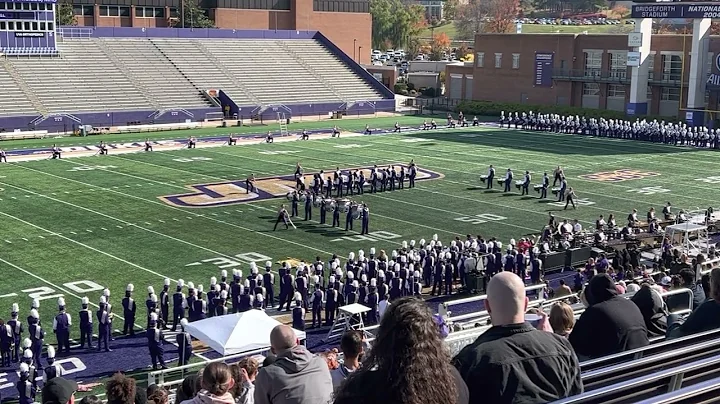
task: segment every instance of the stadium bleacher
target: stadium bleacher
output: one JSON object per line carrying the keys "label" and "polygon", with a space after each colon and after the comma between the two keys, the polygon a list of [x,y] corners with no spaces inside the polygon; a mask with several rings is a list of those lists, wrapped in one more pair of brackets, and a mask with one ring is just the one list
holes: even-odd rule
{"label": "stadium bleacher", "polygon": [[149,95],[156,108],[208,107],[213,105],[202,95],[202,90],[189,80],[150,40],[144,39],[122,38],[98,39],[99,43],[108,51],[109,56],[117,61],[136,85],[142,89],[144,93]]}
{"label": "stadium bleacher", "polygon": [[4,63],[0,63],[0,94],[3,94],[0,98],[0,115],[12,116],[13,115],[36,115],[38,112],[28,97],[16,81],[14,81]]}
{"label": "stadium bleacher", "polygon": [[130,82],[124,72],[110,60],[95,40],[66,40],[60,48],[61,56],[56,58],[34,57],[7,58],[17,72],[22,75],[25,82],[49,112],[64,113],[123,110],[152,109],[150,101],[135,85]]}
{"label": "stadium bleacher", "polygon": [[[285,40],[255,39],[111,38],[67,38],[58,44],[59,57],[27,56],[6,58],[6,62],[22,79],[14,80],[5,74],[0,84],[21,100],[23,91],[35,94],[45,113],[77,113],[103,111],[124,111],[205,108],[217,106],[203,94],[209,90],[222,90],[239,106],[257,106],[332,103],[351,105],[356,102],[371,102],[384,97],[373,85],[356,73],[320,42],[313,39]],[[10,108],[2,110],[2,115],[37,114],[32,102],[20,102]]]}

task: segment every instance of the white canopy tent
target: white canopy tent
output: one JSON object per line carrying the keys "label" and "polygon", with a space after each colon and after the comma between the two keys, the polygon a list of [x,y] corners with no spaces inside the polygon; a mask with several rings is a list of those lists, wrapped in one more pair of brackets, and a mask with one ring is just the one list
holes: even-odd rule
{"label": "white canopy tent", "polygon": [[[281,323],[259,310],[251,310],[246,312],[209,318],[188,324],[186,331],[194,337],[224,356],[265,348],[270,349],[270,334],[272,329]],[[296,337],[302,341],[307,337],[304,331],[295,330]]]}

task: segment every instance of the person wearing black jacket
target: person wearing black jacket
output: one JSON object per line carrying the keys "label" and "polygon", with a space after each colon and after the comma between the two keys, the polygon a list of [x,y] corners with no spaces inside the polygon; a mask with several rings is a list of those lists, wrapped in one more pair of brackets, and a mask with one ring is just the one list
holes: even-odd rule
{"label": "person wearing black jacket", "polygon": [[668,318],[668,328],[667,339],[670,339],[707,331],[713,329],[720,328],[720,268],[714,268],[710,274],[710,295],[708,300],[703,303],[682,323],[675,314],[671,314]]}
{"label": "person wearing black jacket", "polygon": [[667,330],[666,317],[668,314],[668,309],[659,293],[653,289],[649,284],[645,283],[641,287],[632,297],[631,301],[635,303],[642,313],[648,332],[648,337],[655,337],[664,336]]}
{"label": "person wearing black jacket", "polygon": [[638,306],[628,299],[619,296],[613,280],[606,274],[598,274],[591,279],[585,293],[589,306],[578,319],[569,339],[579,358],[596,358],[645,346],[649,344],[646,325],[642,314]]}
{"label": "person wearing black jacket", "polygon": [[544,403],[582,393],[583,388],[578,360],[568,340],[551,332],[538,330],[524,320],[524,314],[527,309],[528,299],[525,294],[523,280],[512,272],[502,272],[492,277],[488,285],[486,305],[493,326],[464,349],[452,360],[468,387],[471,403]]}
{"label": "person wearing black jacket", "polygon": [[668,296],[667,301],[668,310],[672,312],[684,309],[696,310],[706,299],[705,293],[700,285],[695,282],[695,273],[690,269],[682,269],[679,274],[683,282],[680,288],[685,288],[690,289],[693,293],[692,307],[687,307],[687,296],[684,294],[680,294]]}

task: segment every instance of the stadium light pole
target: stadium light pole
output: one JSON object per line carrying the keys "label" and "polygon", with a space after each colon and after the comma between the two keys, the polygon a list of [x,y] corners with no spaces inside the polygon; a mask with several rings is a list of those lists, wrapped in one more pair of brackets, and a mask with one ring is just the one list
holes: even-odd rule
{"label": "stadium light pole", "polygon": [[356,48],[357,50],[356,43],[357,39],[353,39],[353,60],[357,62],[356,57]]}
{"label": "stadium light pole", "polygon": [[362,46],[359,46],[358,49],[358,60],[355,62],[360,63],[362,62],[360,62],[361,58],[361,54]]}

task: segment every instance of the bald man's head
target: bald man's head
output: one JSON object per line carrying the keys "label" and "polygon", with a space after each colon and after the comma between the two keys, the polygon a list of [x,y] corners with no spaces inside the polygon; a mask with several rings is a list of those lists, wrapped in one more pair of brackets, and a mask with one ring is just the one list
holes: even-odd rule
{"label": "bald man's head", "polygon": [[524,315],[527,308],[528,300],[526,296],[524,283],[521,278],[511,272],[500,272],[491,278],[487,288],[487,297],[486,306],[491,316],[492,324],[496,326],[511,324],[515,324],[524,322]]}
{"label": "bald man's head", "polygon": [[271,346],[273,350],[276,354],[293,348],[297,345],[296,342],[296,336],[294,330],[290,327],[286,325],[278,325],[271,331],[270,338]]}

